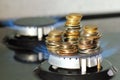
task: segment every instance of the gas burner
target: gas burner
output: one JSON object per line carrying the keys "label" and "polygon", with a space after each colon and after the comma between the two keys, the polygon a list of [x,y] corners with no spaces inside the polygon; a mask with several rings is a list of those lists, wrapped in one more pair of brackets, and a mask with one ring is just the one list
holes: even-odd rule
{"label": "gas burner", "polygon": [[[23,59],[23,61],[32,62],[37,62],[43,59],[44,58],[38,59],[35,57],[39,57],[38,56],[38,54],[41,54],[42,56],[42,52],[35,53],[34,52],[34,48],[37,46],[42,45],[42,43],[46,43],[43,41],[45,41],[45,37],[50,31],[54,29],[54,26],[53,26],[56,21],[57,20],[52,19],[54,18],[48,17],[32,17],[30,18],[24,18],[16,20],[14,23],[16,25],[17,29],[17,33],[15,35],[7,36],[4,38],[4,42],[8,48],[9,48],[15,51],[16,52],[15,54],[16,58],[20,60],[21,58],[21,62]],[[27,58],[29,58],[29,57],[25,57],[31,52],[33,52],[32,54],[29,54],[30,57],[31,55],[34,57],[33,61]],[[19,55],[18,53],[19,51]],[[27,52],[24,52],[25,51]]]}
{"label": "gas burner", "polygon": [[36,45],[37,47],[37,45],[39,42],[37,38],[38,37],[27,37],[23,36],[17,37],[19,36],[10,35],[12,36],[7,36],[4,38],[4,42],[7,46],[9,48],[13,50],[22,51],[20,50],[25,50],[32,51],[32,50]]}
{"label": "gas burner", "polygon": [[101,64],[102,66],[101,70],[98,72],[97,73],[97,69],[96,67],[88,68],[87,68],[88,70],[86,74],[84,75],[81,74],[81,70],[79,69],[67,69],[59,68],[55,70],[56,69],[53,69],[51,65],[46,61],[42,62],[35,70],[36,71],[34,71],[37,76],[42,80],[57,80],[55,79],[62,80],[110,80],[116,72],[116,68],[111,66],[111,65],[107,60],[103,60],[103,63]]}
{"label": "gas burner", "polygon": [[81,66],[82,71],[83,69],[82,74],[85,74],[86,72],[86,67],[90,68],[93,67],[97,66],[98,62],[97,64],[99,58],[101,61],[102,58],[100,53],[96,53],[96,54],[87,55],[83,54],[79,54],[74,56],[61,56],[52,54],[50,55],[48,60],[49,64],[54,65],[52,67],[56,69],[58,68],[71,69],[80,69]]}
{"label": "gas burner", "polygon": [[101,54],[102,54],[101,48],[99,42],[101,35],[96,25],[87,25],[83,27],[80,27],[80,21],[82,17],[80,14],[76,13],[73,13],[66,16],[67,22],[66,20],[65,27],[66,29],[62,31],[55,30],[50,32],[46,38],[46,42],[47,48],[50,53],[48,60],[41,63],[39,67],[35,70],[36,75],[40,77],[43,80],[56,80],[56,78],[59,80],[110,80],[115,74],[117,70],[115,67],[111,66],[111,64],[110,62],[103,59],[102,58]]}
{"label": "gas burner", "polygon": [[26,37],[37,36],[38,40],[41,40],[43,36],[43,35],[47,35],[50,31],[54,29],[54,26],[51,25],[55,24],[56,20],[50,17],[32,17],[30,18],[24,18],[16,20],[14,23],[17,27],[18,29],[17,28],[17,32],[16,36],[25,36]]}

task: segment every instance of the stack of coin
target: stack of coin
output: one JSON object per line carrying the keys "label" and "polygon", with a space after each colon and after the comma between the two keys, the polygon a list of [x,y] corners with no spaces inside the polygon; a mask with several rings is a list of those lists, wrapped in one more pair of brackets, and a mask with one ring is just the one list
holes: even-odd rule
{"label": "stack of coin", "polygon": [[57,52],[58,55],[65,56],[72,56],[77,54],[78,48],[74,45],[71,44],[67,42],[63,42],[60,46],[59,50]]}
{"label": "stack of coin", "polygon": [[53,53],[57,53],[56,52],[59,48],[60,45],[62,41],[62,31],[58,30],[54,30],[50,32],[46,38],[46,45],[48,50]]}
{"label": "stack of coin", "polygon": [[97,26],[93,25],[85,25],[87,26],[83,27],[83,29],[81,33],[81,38],[79,40],[79,45],[78,43],[79,50],[81,53],[85,53],[89,54],[94,53],[95,49],[97,51],[99,48],[99,44],[100,34],[98,30]]}
{"label": "stack of coin", "polygon": [[63,32],[65,32],[64,35],[64,41],[67,42],[71,43],[72,44],[77,44],[79,36],[80,36],[80,21],[82,17],[81,14],[75,13],[71,13],[73,14],[70,14],[67,16],[66,17],[67,20],[65,24],[66,30]]}
{"label": "stack of coin", "polygon": [[96,40],[100,38],[100,35],[98,29],[96,25],[85,25],[87,26],[83,27],[83,30],[81,34],[82,36],[90,40]]}

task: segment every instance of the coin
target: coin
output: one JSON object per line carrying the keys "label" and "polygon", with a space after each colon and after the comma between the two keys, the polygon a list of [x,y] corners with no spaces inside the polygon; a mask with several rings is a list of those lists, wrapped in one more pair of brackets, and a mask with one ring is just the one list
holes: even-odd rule
{"label": "coin", "polygon": [[70,13],[72,14],[68,14],[66,17],[66,19],[69,19],[67,20],[72,19],[78,20],[82,18],[82,15],[78,13]]}
{"label": "coin", "polygon": [[53,30],[47,35],[50,36],[61,36],[62,32],[61,30]]}
{"label": "coin", "polygon": [[51,37],[46,37],[46,40],[49,41],[61,41],[63,39],[60,37],[53,37],[55,38]]}
{"label": "coin", "polygon": [[72,13],[66,16],[66,18],[67,20],[65,24],[67,26],[78,26],[80,23],[81,17],[82,19],[82,15],[77,13]]}

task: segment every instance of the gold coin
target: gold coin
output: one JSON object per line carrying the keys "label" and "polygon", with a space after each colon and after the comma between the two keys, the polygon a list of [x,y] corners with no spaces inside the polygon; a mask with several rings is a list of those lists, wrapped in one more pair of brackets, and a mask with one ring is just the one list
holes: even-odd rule
{"label": "gold coin", "polygon": [[62,40],[61,37],[53,37],[55,38],[51,37],[46,37],[46,40],[49,41],[61,41]]}
{"label": "gold coin", "polygon": [[72,13],[66,16],[66,18],[67,20],[65,24],[67,26],[79,26],[81,18],[82,18],[82,15],[78,13]]}
{"label": "gold coin", "polygon": [[72,42],[74,41],[69,42],[71,41],[67,42],[73,45],[77,46],[78,42]]}
{"label": "gold coin", "polygon": [[92,43],[92,41],[86,38],[82,37],[81,39],[80,37],[79,43],[85,45],[93,44]]}
{"label": "gold coin", "polygon": [[60,47],[60,48],[65,49],[71,48],[70,47],[71,45],[69,43],[65,42],[63,42]]}
{"label": "gold coin", "polygon": [[57,51],[58,54],[64,56],[72,56],[77,54],[78,49],[61,49]]}
{"label": "gold coin", "polygon": [[66,31],[66,33],[69,37],[69,35],[74,35],[72,36],[76,35],[74,36],[79,36],[80,34],[79,30],[70,30]]}
{"label": "gold coin", "polygon": [[47,45],[47,48],[51,48],[52,49],[61,47],[58,45]]}
{"label": "gold coin", "polygon": [[95,40],[100,38],[100,36],[92,36],[86,37],[85,35],[85,38],[91,40]]}
{"label": "gold coin", "polygon": [[65,42],[60,45],[60,49],[64,50],[71,49],[76,49],[76,46],[73,45],[67,42]]}
{"label": "gold coin", "polygon": [[96,25],[87,25],[83,27],[83,30],[88,33],[91,34],[98,33],[98,29]]}
{"label": "gold coin", "polygon": [[79,35],[75,36],[77,35],[72,36],[74,35],[67,35],[64,37],[71,39],[78,39],[79,37]]}
{"label": "gold coin", "polygon": [[78,45],[79,49],[83,50],[88,49],[90,49],[94,47],[93,45],[82,45],[80,44]]}
{"label": "gold coin", "polygon": [[71,27],[78,26],[80,25],[80,22],[75,22],[77,21],[73,22],[74,21],[70,22],[72,21],[66,21],[65,25],[68,26],[73,26]]}
{"label": "gold coin", "polygon": [[78,51],[81,53],[90,54],[94,54],[100,52],[100,47],[99,47],[92,49],[80,50]]}
{"label": "gold coin", "polygon": [[51,30],[53,31],[49,32],[48,36],[61,36],[62,32],[61,30]]}
{"label": "gold coin", "polygon": [[79,13],[71,13],[67,15],[66,18],[66,19],[70,20],[71,19],[80,20],[82,17],[83,16]]}
{"label": "gold coin", "polygon": [[52,46],[59,47],[59,44],[55,44],[49,43],[51,44],[46,43],[46,45],[47,47]]}
{"label": "gold coin", "polygon": [[46,41],[46,45],[50,46],[55,45],[53,46],[58,46],[62,43],[60,42],[52,42]]}
{"label": "gold coin", "polygon": [[72,29],[76,30],[80,30],[80,25],[76,25],[78,26],[65,26],[66,28],[66,30],[74,30]]}
{"label": "gold coin", "polygon": [[94,33],[88,33],[84,31],[85,32],[81,32],[81,36],[98,36],[100,34],[96,32]]}
{"label": "gold coin", "polygon": [[46,43],[51,43],[60,44],[62,42],[60,41],[53,41],[45,40]]}
{"label": "gold coin", "polygon": [[79,37],[73,38],[64,37],[64,41],[78,41],[79,39]]}

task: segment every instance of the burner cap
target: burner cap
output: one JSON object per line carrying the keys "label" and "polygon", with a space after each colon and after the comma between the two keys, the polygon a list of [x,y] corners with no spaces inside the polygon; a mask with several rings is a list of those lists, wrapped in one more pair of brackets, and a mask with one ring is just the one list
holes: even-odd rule
{"label": "burner cap", "polygon": [[21,18],[15,21],[14,24],[22,27],[28,26],[41,27],[54,24],[56,21],[54,18],[50,17],[29,17],[27,18]]}

